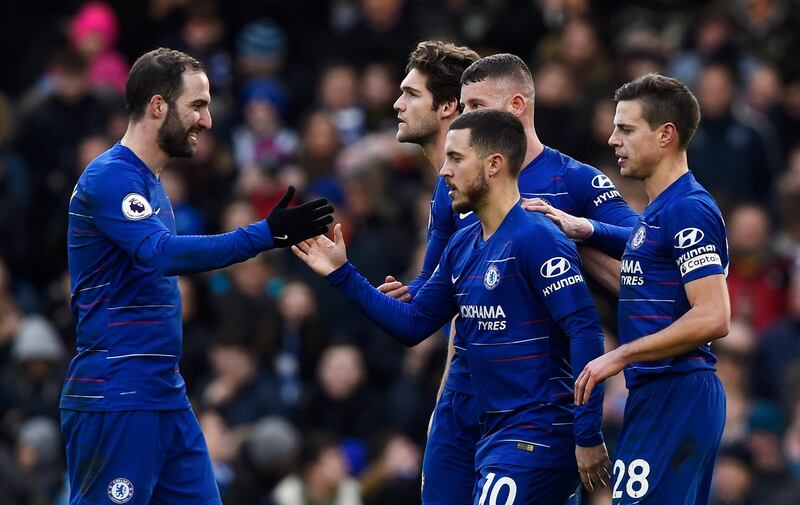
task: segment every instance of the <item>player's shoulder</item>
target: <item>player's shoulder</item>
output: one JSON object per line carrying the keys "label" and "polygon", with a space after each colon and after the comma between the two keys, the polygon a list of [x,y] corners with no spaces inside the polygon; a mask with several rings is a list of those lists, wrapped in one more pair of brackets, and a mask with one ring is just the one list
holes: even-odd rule
{"label": "player's shoulder", "polygon": [[91,189],[100,191],[130,181],[146,180],[141,165],[134,160],[117,144],[101,154],[89,163],[81,176],[85,184]]}
{"label": "player's shoulder", "polygon": [[586,176],[594,177],[596,175],[600,175],[603,173],[596,168],[586,163],[579,161],[572,157],[553,148],[545,147],[545,152],[548,156],[555,170],[565,175],[573,177]]}
{"label": "player's shoulder", "polygon": [[684,216],[696,213],[712,214],[721,217],[721,213],[712,195],[692,178],[684,183],[673,196],[661,209],[661,213],[667,216]]}
{"label": "player's shoulder", "polygon": [[[546,237],[550,237],[559,240],[563,239],[568,240],[559,227],[543,214],[538,212],[527,211],[520,206],[516,206],[512,211],[514,213],[512,226],[510,227],[510,232],[513,236],[525,238],[521,243],[534,244],[538,242]],[[530,240],[534,238],[538,240]]]}

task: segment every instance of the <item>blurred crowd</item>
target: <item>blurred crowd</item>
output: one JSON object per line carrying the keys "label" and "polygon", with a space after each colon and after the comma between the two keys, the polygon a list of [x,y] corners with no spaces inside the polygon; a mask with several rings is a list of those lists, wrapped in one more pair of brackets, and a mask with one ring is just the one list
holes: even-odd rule
{"label": "blurred crowd", "polygon": [[[713,344],[727,396],[727,423],[712,490],[712,505],[800,504],[800,58],[800,2],[794,0],[689,1],[567,0],[263,0],[66,1],[57,3],[9,0],[0,7],[0,40],[5,51],[0,81],[0,503],[11,505],[65,504],[64,460],[58,420],[59,391],[76,342],[66,262],[67,205],[74,183],[87,163],[123,136],[127,123],[123,92],[129,66],[141,53],[161,45],[182,50],[204,62],[211,82],[213,129],[202,134],[196,158],[174,161],[160,178],[172,202],[180,234],[219,233],[264,217],[290,184],[299,188],[298,201],[324,195],[336,206],[336,220],[343,223],[351,261],[377,286],[389,274],[409,281],[419,270],[435,173],[416,146],[397,143],[394,108],[406,57],[419,39],[438,38],[468,45],[482,54],[513,52],[530,64],[536,83],[535,123],[542,142],[606,172],[637,211],[647,204],[639,183],[621,180],[607,139],[612,129],[614,88],[644,72],[660,71],[687,81],[699,99],[703,120],[689,150],[689,166],[720,203],[728,228],[731,264],[728,278],[733,314],[731,335]],[[351,309],[340,295],[283,251],[275,251],[217,272],[181,278],[184,336],[181,371],[207,439],[220,489],[227,505],[407,505],[419,502],[421,454],[446,352],[441,333],[412,349],[404,348]],[[606,386],[606,433],[610,453],[621,421],[626,393],[621,375]],[[615,345],[615,301],[596,289],[609,347]],[[610,491],[594,494],[591,504],[610,504]]]}

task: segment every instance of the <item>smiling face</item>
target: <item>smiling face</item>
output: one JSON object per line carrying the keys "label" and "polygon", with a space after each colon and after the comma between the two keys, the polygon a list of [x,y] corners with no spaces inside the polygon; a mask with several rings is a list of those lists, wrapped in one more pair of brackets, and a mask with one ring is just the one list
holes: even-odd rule
{"label": "smiling face", "polygon": [[174,104],[169,104],[169,109],[157,133],[157,141],[160,148],[170,157],[192,157],[196,153],[198,142],[198,136],[201,131],[211,128],[212,121],[209,109],[210,99],[209,82],[205,72],[184,72],[182,94],[176,99]]}
{"label": "smiling face", "polygon": [[435,135],[439,129],[439,119],[433,103],[433,94],[427,89],[427,77],[416,69],[412,69],[401,82],[401,94],[394,103],[394,109],[397,113],[398,121],[398,130],[396,136],[398,141],[418,144],[422,145]]}
{"label": "smiling face", "polygon": [[469,129],[449,130],[445,143],[446,158],[439,175],[445,178],[447,184],[450,189],[449,195],[452,200],[452,208],[454,212],[464,213],[476,210],[484,204],[489,191],[489,184],[485,172],[484,160],[476,150],[470,144],[470,138],[471,134]]}
{"label": "smiling face", "polygon": [[659,142],[661,127],[652,130],[647,122],[642,116],[642,109],[641,100],[625,100],[618,102],[614,119],[614,129],[608,141],[609,146],[613,147],[622,176],[637,179],[645,179],[650,176],[661,157],[661,151]]}

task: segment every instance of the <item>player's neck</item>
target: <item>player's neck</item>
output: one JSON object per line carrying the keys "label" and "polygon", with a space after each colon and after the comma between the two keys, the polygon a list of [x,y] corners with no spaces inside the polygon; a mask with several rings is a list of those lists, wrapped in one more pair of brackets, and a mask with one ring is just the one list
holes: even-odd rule
{"label": "player's neck", "polygon": [[520,193],[515,180],[513,184],[509,184],[493,188],[487,196],[485,200],[486,204],[474,210],[481,223],[482,229],[482,236],[485,242],[495,233],[509,212],[520,201]]}
{"label": "player's neck", "polygon": [[449,126],[452,120],[443,120],[441,124],[440,128],[437,134],[433,136],[426,142],[422,145],[423,151],[425,156],[431,164],[437,176],[444,162],[445,155],[444,146]]}
{"label": "player's neck", "polygon": [[654,201],[660,194],[688,171],[688,165],[686,151],[681,151],[676,155],[663,158],[650,176],[643,180],[644,188],[650,202]]}
{"label": "player's neck", "polygon": [[429,141],[422,145],[424,155],[432,165],[436,175],[438,175],[444,161],[444,146],[446,134],[446,129],[445,132],[441,132],[430,139]]}
{"label": "player's neck", "polygon": [[525,127],[527,145],[526,154],[522,166],[524,168],[543,152],[544,147],[539,138],[533,126]]}
{"label": "player's neck", "polygon": [[138,157],[143,161],[154,175],[158,178],[168,162],[169,158],[159,146],[156,141],[157,131],[151,131],[152,128],[143,123],[130,124],[120,143],[131,150]]}

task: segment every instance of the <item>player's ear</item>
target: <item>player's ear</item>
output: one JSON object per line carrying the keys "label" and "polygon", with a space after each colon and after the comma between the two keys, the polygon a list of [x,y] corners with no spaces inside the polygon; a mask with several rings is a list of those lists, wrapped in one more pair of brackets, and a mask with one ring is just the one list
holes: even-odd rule
{"label": "player's ear", "polygon": [[453,117],[458,114],[459,110],[459,104],[458,100],[454,99],[452,100],[448,100],[439,105],[439,113],[440,119],[447,119]]}
{"label": "player's ear", "polygon": [[659,138],[660,147],[664,148],[671,144],[677,145],[678,141],[678,132],[676,127],[674,123],[668,122],[660,127]]}
{"label": "player's ear", "polygon": [[169,106],[162,96],[157,94],[152,96],[148,105],[149,110],[153,116],[153,117],[158,118],[164,117],[167,113],[169,109]]}
{"label": "player's ear", "polygon": [[511,112],[516,116],[521,116],[525,109],[527,104],[527,99],[521,94],[516,94],[511,97],[510,106],[511,104]]}
{"label": "player's ear", "polygon": [[499,153],[492,153],[488,158],[488,176],[491,177],[497,175],[500,171],[505,163],[505,159],[503,155]]}

